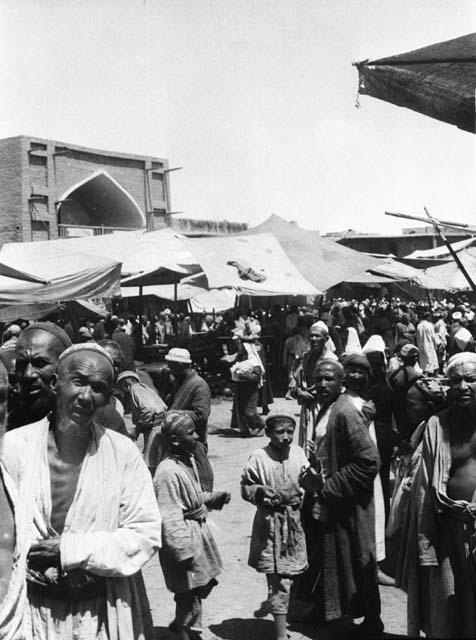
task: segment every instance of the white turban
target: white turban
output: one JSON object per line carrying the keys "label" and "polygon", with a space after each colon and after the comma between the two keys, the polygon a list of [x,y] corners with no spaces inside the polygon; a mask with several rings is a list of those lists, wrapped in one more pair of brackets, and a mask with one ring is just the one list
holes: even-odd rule
{"label": "white turban", "polygon": [[476,353],[472,352],[462,352],[452,356],[449,360],[447,366],[447,373],[449,374],[450,370],[460,365],[469,364],[476,364]]}
{"label": "white turban", "polygon": [[461,328],[455,333],[454,338],[456,343],[460,349],[465,349],[468,344],[472,339],[472,335],[469,330],[465,328]]}
{"label": "white turban", "polygon": [[312,333],[318,333],[322,336],[327,336],[329,332],[327,325],[322,321],[320,320],[311,325],[310,331]]}

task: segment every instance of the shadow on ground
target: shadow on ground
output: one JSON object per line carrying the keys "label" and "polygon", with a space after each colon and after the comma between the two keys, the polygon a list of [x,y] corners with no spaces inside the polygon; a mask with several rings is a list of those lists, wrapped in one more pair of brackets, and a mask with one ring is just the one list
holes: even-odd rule
{"label": "shadow on ground", "polygon": [[177,635],[169,630],[167,627],[159,626],[155,626],[157,627],[154,627],[155,636],[156,640],[177,640]]}
{"label": "shadow on ground", "polygon": [[274,626],[272,620],[253,619],[249,619],[232,618],[223,621],[219,624],[210,625],[210,630],[217,638],[225,640],[273,640],[274,636]]}

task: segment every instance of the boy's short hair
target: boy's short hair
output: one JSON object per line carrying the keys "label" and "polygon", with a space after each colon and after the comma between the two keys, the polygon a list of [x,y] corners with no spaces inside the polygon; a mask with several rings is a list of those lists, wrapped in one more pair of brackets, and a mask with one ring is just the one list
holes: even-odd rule
{"label": "boy's short hair", "polygon": [[285,414],[273,414],[275,415],[268,416],[265,422],[266,428],[268,430],[272,430],[281,425],[284,424],[288,426],[296,427],[296,420],[292,416]]}

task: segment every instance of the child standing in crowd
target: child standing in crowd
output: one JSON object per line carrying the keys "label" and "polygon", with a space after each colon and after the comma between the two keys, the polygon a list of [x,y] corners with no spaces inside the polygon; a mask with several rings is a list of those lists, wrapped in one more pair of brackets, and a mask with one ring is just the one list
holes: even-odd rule
{"label": "child standing in crowd", "polygon": [[192,419],[187,411],[171,411],[166,414],[162,430],[163,445],[165,452],[154,476],[154,484],[162,519],[162,546],[159,557],[167,588],[175,594],[176,608],[175,619],[168,628],[177,633],[181,640],[191,640],[200,629],[202,613],[202,599],[206,598],[217,583],[216,576],[220,573],[221,559],[214,539],[206,522],[208,508],[220,509],[231,500],[228,492],[205,493],[201,491],[193,454],[198,439]]}
{"label": "child standing in crowd", "polygon": [[268,597],[254,614],[257,618],[271,613],[275,620],[276,640],[287,640],[286,623],[292,581],[294,577],[304,572],[307,567],[307,558],[305,538],[301,522],[301,506],[304,492],[299,485],[300,474],[309,464],[303,450],[298,446],[292,444],[296,423],[292,417],[285,415],[273,415],[266,420],[266,433],[270,441],[267,446],[252,453],[243,471],[241,483],[242,497],[258,507],[253,524],[248,564],[259,572],[266,574],[268,589]]}

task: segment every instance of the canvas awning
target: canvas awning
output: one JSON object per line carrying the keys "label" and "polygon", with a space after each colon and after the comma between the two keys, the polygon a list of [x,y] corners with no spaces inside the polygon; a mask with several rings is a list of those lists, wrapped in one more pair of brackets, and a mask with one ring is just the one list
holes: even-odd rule
{"label": "canvas awning", "polygon": [[[192,312],[202,313],[216,311],[222,311],[233,308],[236,300],[236,291],[233,289],[213,289],[209,291],[201,287],[186,283],[179,283],[177,287],[177,301],[189,300]],[[171,301],[175,300],[174,285],[160,285],[143,288],[143,295],[153,295],[159,298]],[[131,287],[122,289],[122,297],[135,297],[140,295],[138,287]]]}
{"label": "canvas awning", "polygon": [[[451,254],[446,244],[432,249],[422,250],[416,250],[404,258],[409,259],[416,260],[437,259],[443,259],[452,260]],[[452,249],[457,253],[470,246],[474,245],[476,242],[476,238],[471,237],[451,244]]]}
{"label": "canvas awning", "polygon": [[379,265],[381,261],[365,253],[356,251],[331,240],[319,236],[318,232],[303,229],[274,214],[261,224],[238,234],[242,236],[255,235],[259,233],[273,233],[291,261],[302,275],[318,289],[324,291],[353,276],[364,272]]}
{"label": "canvas awning", "polygon": [[[471,290],[470,285],[456,263],[453,261],[426,269],[426,273],[438,284],[437,288],[441,290],[454,291],[462,291]],[[476,278],[476,247],[469,247],[464,250],[459,252],[458,256],[467,271],[474,281]]]}
{"label": "canvas awning", "polygon": [[199,238],[183,238],[183,242],[194,256],[206,275],[209,289],[233,288],[243,294],[264,296],[283,295],[317,295],[322,292],[303,276],[285,252],[275,236],[271,233],[258,233],[260,234]]}
{"label": "canvas awning", "polygon": [[476,131],[475,102],[476,78],[476,32],[467,35],[405,53],[371,61],[367,60],[356,64],[359,75],[359,93],[377,98],[451,124],[471,133]]}
{"label": "canvas awning", "polygon": [[50,246],[48,242],[14,243],[4,244],[0,252],[0,260],[27,273],[34,273],[42,280],[49,283],[44,285],[24,282],[4,276],[0,276],[0,305],[15,304],[50,303],[88,298],[110,297],[118,293],[121,267],[120,262],[98,255],[94,256],[71,251],[67,241],[61,241],[58,245]]}

